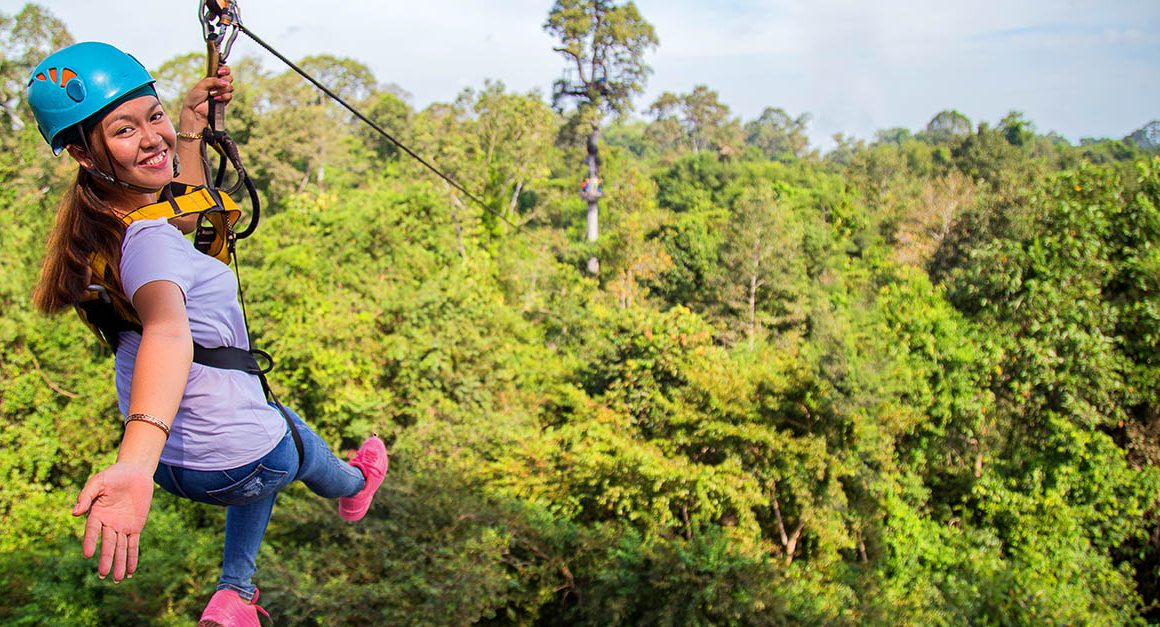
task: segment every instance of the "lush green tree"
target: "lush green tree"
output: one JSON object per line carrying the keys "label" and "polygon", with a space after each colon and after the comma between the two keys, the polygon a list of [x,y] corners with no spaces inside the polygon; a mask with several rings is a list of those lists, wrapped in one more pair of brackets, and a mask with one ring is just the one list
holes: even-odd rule
{"label": "lush green tree", "polygon": [[893,128],[876,131],[875,136],[876,142],[883,143],[887,143],[900,145],[913,138],[913,133],[908,129],[904,127],[893,127]]}
{"label": "lush green tree", "polygon": [[[1036,198],[1030,215],[972,254],[972,262],[951,274],[951,297],[960,308],[997,330],[996,341],[1006,356],[996,388],[1005,452],[998,456],[1001,480],[994,489],[1045,498],[1058,493],[1060,513],[1081,524],[1076,532],[1087,538],[1081,560],[1106,580],[1122,582],[1117,545],[1146,546],[1147,511],[1156,507],[1154,451],[1140,436],[1155,415],[1151,384],[1136,381],[1151,381],[1153,349],[1141,347],[1155,325],[1153,297],[1145,295],[1152,280],[1139,272],[1155,245],[1155,167],[1142,164],[1135,194],[1124,194],[1125,183],[1114,169],[1086,167],[1056,176]],[[1124,601],[1090,580],[1080,592],[1085,607],[1097,613]],[[1003,525],[1009,533],[1028,523],[1021,517]],[[990,512],[992,516],[1015,516],[1003,506]],[[1067,483],[1079,476],[1087,477],[1084,488]],[[1031,470],[1034,484],[1019,483],[1014,477],[1027,477]],[[1096,465],[1102,469],[1095,477],[1090,472]]]}
{"label": "lush green tree", "polygon": [[[392,90],[388,89],[368,97],[366,101],[365,114],[379,126],[388,132],[397,140],[402,141],[406,138],[414,113],[407,101],[407,94],[401,90]],[[380,164],[398,159],[402,152],[397,145],[367,125],[360,125],[357,132]]]}
{"label": "lush green tree", "polygon": [[[506,93],[502,83],[488,81],[482,90],[465,89],[452,105],[435,104],[415,116],[410,129],[410,142],[414,150],[486,203],[486,209],[470,205],[453,187],[447,186],[453,206],[461,254],[467,252],[462,244],[465,225],[474,225],[478,222],[493,236],[498,235],[499,215],[512,223],[528,218],[519,216],[534,209],[536,191],[548,178],[555,151],[552,141],[555,117],[549,107],[534,93],[519,95]],[[416,162],[409,160],[401,164],[403,174],[417,178],[434,178],[432,174]]]}
{"label": "lush green tree", "polygon": [[34,125],[30,113],[18,107],[24,102],[25,92],[30,73],[37,63],[51,52],[73,43],[73,39],[62,22],[41,5],[29,3],[14,15],[0,14],[0,106],[7,118],[4,123],[5,131],[18,131],[27,123]]}
{"label": "lush green tree", "polygon": [[[772,188],[758,188],[745,191],[738,199],[732,212],[722,256],[726,276],[731,285],[733,306],[743,313],[748,348],[754,351],[758,339],[767,327],[800,316],[800,295],[795,294],[798,285],[805,280],[805,260],[801,250],[804,235],[790,208],[779,205],[776,193]],[[768,317],[765,313],[771,309],[767,302],[776,303],[781,315]]]}
{"label": "lush green tree", "polygon": [[655,118],[647,125],[645,132],[645,139],[661,153],[675,153],[685,148],[686,139],[685,133],[680,116],[683,98],[670,92],[665,92],[649,106],[647,113]]}
{"label": "lush green tree", "polygon": [[781,108],[766,107],[758,118],[745,124],[746,143],[757,148],[769,159],[782,160],[807,156],[809,147],[807,132],[810,117],[808,113],[793,117]]}
{"label": "lush green tree", "polygon": [[1030,143],[1035,138],[1035,127],[1033,123],[1025,118],[1021,112],[1013,111],[1006,114],[997,127],[1009,144],[1022,147]]}
{"label": "lush green tree", "polygon": [[1011,143],[1002,129],[995,129],[982,122],[976,133],[963,138],[952,150],[953,162],[958,169],[973,179],[987,184],[994,195],[1009,202],[1022,203],[1024,198],[1050,167],[1043,159],[1037,159],[1019,146]]}
{"label": "lush green tree", "polygon": [[[1081,138],[1079,146],[1071,152],[1078,153],[1079,161],[1084,161],[1095,164],[1105,164],[1119,162],[1135,162],[1145,157],[1137,143],[1132,139],[1119,140],[1088,138]],[[1072,167],[1078,166],[1078,161],[1067,164]]]}
{"label": "lush green tree", "polygon": [[[612,0],[556,0],[543,27],[562,44],[554,49],[569,62],[564,77],[555,82],[552,96],[554,105],[560,107],[572,99],[577,103],[572,122],[585,139],[587,154],[587,240],[595,243],[598,239],[600,180],[599,135],[602,122],[608,114],[622,115],[631,109],[631,97],[643,91],[646,78],[652,70],[644,62],[644,54],[659,43],[652,25],[643,19],[633,2],[619,5]],[[591,257],[586,265],[591,275],[600,271],[597,257]]]}
{"label": "lush green tree", "polygon": [[739,149],[741,132],[739,122],[730,118],[728,106],[720,102],[718,94],[703,85],[696,85],[690,94],[678,95],[666,91],[647,110],[655,118],[646,133],[655,144],[670,152],[685,149],[697,152],[704,150],[713,150],[726,155],[736,154]]}
{"label": "lush green tree", "polygon": [[974,128],[970,119],[959,111],[951,109],[939,112],[929,121],[920,137],[925,140],[932,143],[946,143],[961,139],[971,134]]}
{"label": "lush green tree", "polygon": [[1134,144],[1145,151],[1156,152],[1160,149],[1160,120],[1154,120],[1133,132],[1128,137]]}
{"label": "lush green tree", "polygon": [[[237,71],[242,89],[253,89],[256,96],[246,104],[254,116],[236,125],[247,130],[236,139],[244,143],[251,173],[272,204],[285,195],[314,188],[324,190],[333,185],[344,187],[357,180],[370,166],[366,157],[350,149],[355,140],[350,113],[290,69],[269,77],[251,66],[246,72]],[[359,105],[377,93],[378,86],[371,71],[362,63],[350,59],[320,55],[303,58],[298,65],[349,103]]]}
{"label": "lush green tree", "polygon": [[834,148],[825,154],[826,161],[841,166],[848,166],[856,154],[865,146],[865,142],[859,139],[840,133],[835,133],[832,137],[834,144]]}

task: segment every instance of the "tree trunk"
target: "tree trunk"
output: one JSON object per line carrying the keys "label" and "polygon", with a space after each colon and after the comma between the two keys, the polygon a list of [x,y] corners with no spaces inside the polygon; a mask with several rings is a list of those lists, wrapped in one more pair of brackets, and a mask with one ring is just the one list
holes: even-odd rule
{"label": "tree trunk", "polygon": [[320,142],[318,149],[318,160],[316,180],[319,190],[322,191],[323,189],[325,174],[325,145]]}
{"label": "tree trunk", "polygon": [[0,108],[2,108],[9,119],[9,126],[12,131],[17,132],[21,131],[25,125],[22,119],[18,116],[17,107],[19,103],[19,99],[14,96],[4,103],[0,104]]}
{"label": "tree trunk", "polygon": [[451,196],[452,202],[451,215],[454,225],[456,236],[458,251],[462,259],[466,259],[466,252],[463,239],[462,226],[457,209],[463,209],[463,203],[454,192]]}
{"label": "tree trunk", "polygon": [[804,527],[804,522],[799,516],[799,521],[792,533],[787,534],[780,508],[779,502],[776,491],[776,482],[774,482],[771,488],[771,499],[774,510],[780,538],[784,548],[785,554],[785,567],[791,566],[796,551],[796,547]]}
{"label": "tree trunk", "polygon": [[749,350],[752,351],[755,346],[755,339],[757,322],[756,321],[756,297],[758,285],[758,277],[756,273],[750,276],[749,295],[749,331],[748,336]]}
{"label": "tree trunk", "polygon": [[[587,162],[590,185],[595,184],[599,177],[599,162],[598,151],[599,127],[594,127],[587,140]],[[599,233],[598,220],[599,210],[597,194],[590,195],[587,201],[588,206],[587,215],[587,242],[597,242]],[[587,270],[590,274],[595,275],[599,273],[599,261],[595,255],[588,260]]]}
{"label": "tree trunk", "polygon": [[523,181],[519,180],[516,185],[510,200],[508,210],[508,215],[514,216],[518,207],[519,197],[522,191]]}

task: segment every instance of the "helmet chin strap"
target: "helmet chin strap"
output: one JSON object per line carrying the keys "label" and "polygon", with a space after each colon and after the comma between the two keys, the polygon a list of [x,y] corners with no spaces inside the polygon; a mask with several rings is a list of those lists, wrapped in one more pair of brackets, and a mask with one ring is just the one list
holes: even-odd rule
{"label": "helmet chin strap", "polygon": [[[162,191],[166,187],[150,188],[123,181],[116,177],[115,170],[110,156],[106,154],[110,169],[114,173],[110,174],[99,169],[81,164],[82,169],[101,181],[138,193],[156,194]],[[91,158],[96,155],[89,145],[83,128],[80,128],[80,134],[82,145]],[[180,174],[180,162],[175,151],[172,157],[172,168],[174,178]]]}
{"label": "helmet chin strap", "polygon": [[80,166],[91,175],[100,180],[137,193],[156,193],[160,192],[162,188],[149,188],[137,185],[120,180],[114,176],[97,169],[84,166]]}

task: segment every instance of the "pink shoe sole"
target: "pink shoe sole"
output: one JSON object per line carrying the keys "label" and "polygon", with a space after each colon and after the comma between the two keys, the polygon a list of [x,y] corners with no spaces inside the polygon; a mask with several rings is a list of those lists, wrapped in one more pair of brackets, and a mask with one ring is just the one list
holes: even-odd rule
{"label": "pink shoe sole", "polygon": [[385,445],[378,436],[371,436],[362,445],[350,463],[364,474],[365,482],[364,488],[354,495],[349,497],[342,497],[338,498],[339,513],[342,518],[351,522],[361,520],[370,508],[375,493],[380,486],[388,470],[389,460]]}
{"label": "pink shoe sole", "polygon": [[235,590],[217,590],[202,614],[196,627],[259,627],[273,624],[269,615],[262,607],[257,605],[258,591],[252,601],[244,601]]}

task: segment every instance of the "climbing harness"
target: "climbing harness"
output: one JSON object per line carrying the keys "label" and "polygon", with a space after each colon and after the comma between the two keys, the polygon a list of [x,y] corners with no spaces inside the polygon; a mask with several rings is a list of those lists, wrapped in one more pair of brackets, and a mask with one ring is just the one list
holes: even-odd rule
{"label": "climbing harness", "polygon": [[[230,234],[241,212],[227,194],[220,194],[215,197],[203,186],[190,186],[173,181],[161,191],[162,200],[140,208],[121,218],[126,227],[136,221],[162,218],[171,219],[184,215],[199,214],[200,221],[207,224],[201,232],[208,235],[202,242],[195,242],[195,247],[201,252],[228,264],[232,253]],[[79,315],[102,342],[115,352],[119,343],[118,334],[123,331],[141,331],[140,322],[129,300],[123,295],[117,269],[104,258],[94,255],[90,260],[91,281],[87,294],[76,306]]]}
{"label": "climbing harness", "polygon": [[[140,220],[163,218],[170,219],[184,215],[199,214],[201,219],[210,223],[205,232],[213,233],[206,246],[197,246],[199,251],[227,264],[232,260],[236,263],[236,253],[232,245],[233,225],[242,213],[225,193],[214,194],[204,186],[191,187],[174,181],[162,191],[162,201],[142,207],[122,218],[126,226]],[[118,269],[100,256],[90,258],[91,281],[88,296],[75,305],[78,314],[100,340],[115,352],[118,346],[120,332],[142,332],[143,328],[134,308],[122,289]],[[305,452],[301,435],[286,409],[277,398],[266,376],[273,369],[274,359],[266,352],[255,348],[245,349],[229,346],[210,348],[193,342],[193,362],[208,367],[241,371],[258,377],[268,401],[281,413],[293,438],[300,460]],[[239,301],[244,305],[239,277]],[[248,319],[245,324],[249,333]]]}
{"label": "climbing harness", "polygon": [[127,226],[137,221],[161,218],[172,219],[183,215],[200,214],[201,228],[195,237],[195,247],[201,252],[229,265],[233,251],[231,234],[241,215],[240,210],[229,195],[221,192],[216,194],[205,186],[188,186],[181,183],[171,183],[162,193],[162,201],[142,207],[124,217],[123,222]]}

